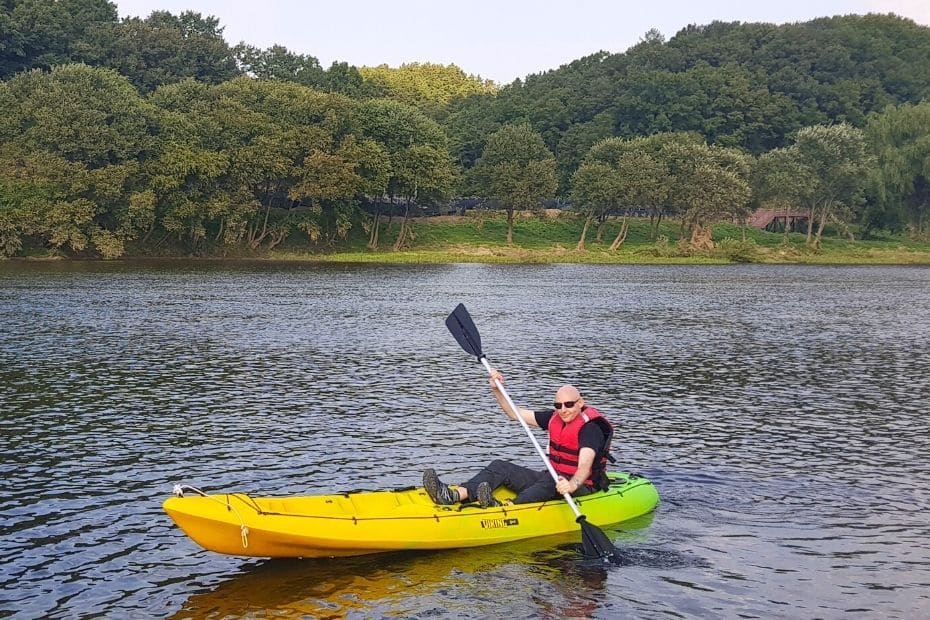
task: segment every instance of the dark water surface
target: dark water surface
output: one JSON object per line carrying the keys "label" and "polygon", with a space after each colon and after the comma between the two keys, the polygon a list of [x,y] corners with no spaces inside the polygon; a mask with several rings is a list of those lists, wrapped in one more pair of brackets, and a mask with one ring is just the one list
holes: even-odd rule
{"label": "dark water surface", "polygon": [[[392,266],[176,263],[0,264],[0,616],[37,617],[545,617],[910,618],[930,616],[930,268],[887,267]],[[535,466],[538,458],[521,429],[494,406],[480,365],[463,353],[444,328],[443,319],[460,300],[472,310],[491,362],[503,370],[516,402],[542,407],[561,383],[571,382],[616,422],[618,464],[654,479],[663,501],[654,515],[607,530],[623,554],[624,565],[607,569],[578,562],[576,534],[466,551],[395,554],[340,560],[274,561],[235,558],[204,552],[175,528],[159,507],[176,483],[259,494],[319,493],[418,485],[422,467],[433,466],[454,482],[497,455]]]}

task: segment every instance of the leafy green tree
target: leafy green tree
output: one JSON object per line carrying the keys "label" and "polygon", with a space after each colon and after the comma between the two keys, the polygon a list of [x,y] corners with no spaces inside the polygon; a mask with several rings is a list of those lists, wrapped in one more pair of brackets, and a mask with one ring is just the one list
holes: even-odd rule
{"label": "leafy green tree", "polygon": [[358,69],[345,63],[334,62],[328,70],[324,70],[315,56],[297,54],[280,45],[275,45],[263,50],[241,42],[233,49],[240,70],[252,77],[264,80],[276,80],[293,82],[321,91],[334,92],[356,97],[377,95],[375,88],[365,88],[363,79]]}
{"label": "leafy green tree", "polygon": [[809,178],[810,171],[802,163],[797,149],[786,147],[772,150],[760,156],[753,168],[752,177],[752,190],[753,200],[757,208],[781,209],[785,211],[785,222],[783,243],[787,244],[790,230],[789,217],[792,208],[801,203],[804,188],[814,181]]}
{"label": "leafy green tree", "polygon": [[891,15],[848,16],[784,25],[717,22],[687,27],[666,42],[655,32],[622,54],[597,53],[504,87],[495,96],[476,96],[452,103],[443,123],[449,133],[451,150],[467,171],[473,165],[490,135],[505,124],[530,123],[556,155],[562,186],[580,163],[593,137],[585,129],[593,123],[601,132],[600,118],[610,117],[613,126],[610,134],[626,138],[686,130],[699,132],[707,142],[720,146],[741,148],[755,155],[791,144],[793,135],[804,126],[844,122],[861,127],[868,113],[883,109],[887,104],[917,103],[930,97],[930,29]]}
{"label": "leafy green tree", "polygon": [[55,65],[65,64],[81,59],[79,50],[84,39],[97,27],[117,23],[116,5],[106,0],[5,0],[0,6],[0,80],[5,79],[16,73],[34,68],[49,69]]}
{"label": "leafy green tree", "polygon": [[383,64],[375,67],[360,67],[359,72],[377,96],[396,100],[418,108],[429,116],[439,117],[452,100],[463,98],[478,94],[493,94],[498,90],[493,81],[466,74],[457,66],[453,64],[446,66],[430,63],[406,63],[395,69]]}
{"label": "leafy green tree", "polygon": [[617,102],[616,113],[620,120],[618,129],[620,134],[630,136],[679,131],[697,131],[708,141],[723,146],[739,147],[757,153],[781,145],[785,134],[797,127],[790,100],[783,95],[771,92],[746,69],[728,65],[721,67],[700,65],[684,72],[657,71],[639,75]]}
{"label": "leafy green tree", "polygon": [[[799,131],[794,146],[801,164],[807,171],[803,180],[807,182],[801,188],[801,203],[810,213],[807,240],[807,245],[819,249],[825,224],[831,221],[843,226],[854,216],[853,209],[861,203],[865,187],[874,163],[868,152],[864,132],[845,123],[836,125],[807,127]],[[813,233],[813,225],[816,220],[818,229]]]}
{"label": "leafy green tree", "polygon": [[[358,201],[367,201],[374,197],[378,206],[382,196],[386,194],[392,175],[392,165],[390,155],[384,146],[373,140],[369,139],[359,140],[355,135],[351,135],[346,138],[341,148],[342,156],[352,165],[354,173],[357,177],[356,185],[357,197]],[[374,221],[363,223],[369,234],[368,249],[377,249],[379,242],[379,230],[378,221],[381,211],[377,211]]]}
{"label": "leafy green tree", "polygon": [[585,215],[585,222],[575,250],[583,250],[590,225],[595,218],[604,218],[611,210],[619,205],[623,189],[620,183],[619,175],[613,167],[606,163],[598,161],[586,161],[580,165],[572,178],[572,189],[571,196],[574,208]]}
{"label": "leafy green tree", "polygon": [[[394,213],[395,201],[399,198],[405,201],[405,215],[398,238],[404,244],[409,233],[409,200],[431,199],[430,191],[425,190],[422,182],[411,183],[423,173],[422,162],[432,162],[438,167],[435,172],[437,179],[449,179],[454,182],[457,175],[448,158],[447,139],[441,127],[417,108],[397,101],[378,99],[360,102],[354,114],[352,130],[359,137],[371,140],[381,145],[388,158],[383,168],[388,174],[385,192],[390,204],[388,227]],[[369,233],[369,248],[376,250],[380,233],[383,194],[368,194],[375,201],[375,213]],[[452,188],[445,188],[444,182],[429,181],[426,186],[444,187],[437,195],[442,195]],[[420,152],[417,147],[431,147]]]}
{"label": "leafy green tree", "polygon": [[77,57],[90,64],[112,68],[124,75],[142,92],[152,92],[159,86],[170,84],[189,78],[212,84],[219,84],[240,74],[234,52],[222,37],[223,30],[215,16],[204,17],[199,13],[186,11],[176,16],[166,11],[155,11],[146,19],[128,18],[118,23],[105,24],[90,31],[77,49]]}
{"label": "leafy green tree", "polygon": [[[371,192],[383,192],[387,185],[389,171],[387,154],[381,146],[370,140],[359,141],[354,135],[348,135],[336,151],[313,150],[304,160],[299,181],[292,186],[289,194],[291,198],[309,203],[311,211],[325,217],[331,221],[334,233],[332,238],[345,238],[357,220],[357,203]],[[314,241],[322,234],[322,227],[314,222],[305,222],[302,227]]]}
{"label": "leafy green tree", "polygon": [[592,220],[598,219],[599,223],[597,241],[601,240],[601,229],[611,211],[623,211],[623,217],[620,230],[609,248],[614,251],[624,242],[628,231],[627,213],[628,209],[647,209],[652,213],[660,213],[667,196],[668,188],[667,184],[668,170],[664,163],[654,156],[654,146],[647,140],[640,139],[628,141],[616,138],[609,138],[594,145],[573,178],[572,201],[587,213],[586,220],[577,249],[583,249],[587,230]]}
{"label": "leafy green tree", "polygon": [[239,68],[248,75],[262,80],[281,80],[290,81],[321,90],[324,85],[325,72],[316,57],[292,53],[284,46],[274,45],[264,50],[240,42],[234,49]]}
{"label": "leafy green tree", "polygon": [[394,161],[395,180],[404,198],[405,209],[399,232],[394,245],[394,250],[401,250],[413,237],[409,217],[411,205],[421,202],[428,202],[448,198],[456,181],[456,174],[447,150],[430,145],[414,145],[398,153]]}
{"label": "leafy green tree", "polygon": [[372,97],[376,96],[371,89],[367,88],[359,69],[345,62],[334,61],[326,71],[324,82],[324,89],[330,92],[343,94],[352,97]]}
{"label": "leafy green tree", "polygon": [[472,171],[478,186],[490,197],[502,205],[506,212],[508,228],[507,243],[513,245],[513,222],[515,210],[531,210],[540,209],[546,201],[554,197],[558,186],[555,159],[543,141],[541,136],[527,124],[506,126],[490,136],[487,146]]}
{"label": "leafy green tree", "polygon": [[[230,165],[229,158],[225,153],[206,149],[196,145],[187,146],[176,143],[168,143],[161,151],[157,160],[152,162],[149,185],[151,190],[158,223],[167,233],[189,241],[192,250],[205,241],[213,226],[220,221],[218,236],[225,233],[228,241],[238,241],[240,236],[231,236],[231,231],[238,231],[242,229],[231,222],[224,230],[225,218],[234,213],[234,206],[241,204],[242,197],[237,197],[227,183]],[[237,223],[255,211],[255,205],[249,205],[244,215],[238,214]],[[154,232],[154,221],[147,234]]]}
{"label": "leafy green tree", "polygon": [[159,89],[151,98],[165,111],[166,140],[175,146],[165,152],[188,152],[214,164],[200,168],[177,168],[180,178],[158,197],[165,213],[177,212],[189,223],[175,231],[190,231],[188,237],[195,245],[210,236],[229,244],[245,243],[252,249],[275,247],[294,229],[304,230],[313,242],[336,232],[356,215],[351,195],[337,218],[334,203],[315,202],[310,194],[303,203],[294,188],[323,166],[329,156],[338,156],[338,147],[348,135],[354,104],[343,96],[318,92],[291,82],[237,78],[213,88],[187,82]]}
{"label": "leafy green tree", "polygon": [[591,121],[572,124],[563,132],[558,142],[557,151],[560,155],[558,162],[560,185],[564,186],[574,170],[576,170],[591,148],[600,141],[614,136],[614,124],[612,115],[607,112],[600,112]]}
{"label": "leafy green tree", "polygon": [[[464,100],[451,102],[442,121],[443,129],[448,136],[450,152],[461,170],[470,170],[475,164],[486,146],[488,137],[501,128],[503,124],[495,115],[494,106],[495,99],[490,96],[475,95]],[[474,188],[466,188],[466,193]]]}
{"label": "leafy green tree", "polygon": [[866,229],[875,226],[895,229],[899,221],[905,224],[911,236],[930,240],[930,101],[915,105],[892,106],[870,117],[865,130],[869,146],[877,161],[872,183],[875,204],[866,215]]}
{"label": "leafy green tree", "polygon": [[[192,251],[213,236],[216,240],[231,244],[240,243],[246,234],[248,224],[259,212],[260,204],[243,193],[232,180],[232,156],[230,144],[242,145],[246,138],[241,129],[234,139],[229,124],[244,125],[254,118],[250,115],[243,115],[241,107],[230,110],[223,108],[236,105],[231,98],[222,100],[216,87],[188,79],[177,83],[158,88],[149,98],[160,112],[161,135],[158,158],[150,163],[147,169],[154,198],[157,225],[167,234],[156,245],[171,235],[188,243]],[[148,235],[156,231],[154,225]]]}
{"label": "leafy green tree", "polygon": [[[35,238],[54,248],[68,247],[75,252],[91,247],[107,258],[123,253],[123,244],[136,237],[146,218],[140,211],[146,204],[141,167],[155,155],[156,114],[125,79],[111,71],[79,65],[64,65],[47,74],[37,70],[21,74],[0,85],[0,106],[6,111],[0,120],[0,193],[7,221],[4,245],[8,249],[22,244],[12,237],[17,234]],[[19,219],[14,233],[10,231],[10,219]]]}
{"label": "leafy green tree", "polygon": [[662,219],[667,215],[681,215],[682,204],[669,197],[675,190],[676,177],[670,173],[669,166],[675,164],[674,153],[681,149],[693,148],[697,149],[706,146],[703,138],[696,132],[657,133],[650,136],[626,140],[618,138],[608,139],[599,143],[592,150],[591,156],[617,167],[629,153],[635,153],[644,159],[639,164],[643,166],[639,171],[631,170],[627,182],[633,187],[639,188],[635,206],[646,210],[650,218],[651,239],[656,239]]}
{"label": "leafy green tree", "polygon": [[682,218],[682,236],[690,236],[690,246],[696,249],[709,249],[714,246],[710,234],[710,228],[714,223],[729,219],[744,219],[749,215],[751,160],[750,156],[736,149],[728,149],[684,140],[664,144],[660,153],[668,168],[671,183],[669,187],[669,202]]}

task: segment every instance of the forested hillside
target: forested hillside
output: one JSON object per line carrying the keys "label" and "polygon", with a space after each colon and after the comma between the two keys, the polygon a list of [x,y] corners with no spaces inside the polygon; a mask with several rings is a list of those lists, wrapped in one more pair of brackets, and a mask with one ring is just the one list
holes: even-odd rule
{"label": "forested hillside", "polygon": [[684,29],[667,41],[655,31],[646,34],[641,42],[622,54],[598,53],[508,86],[496,97],[470,99],[454,105],[446,125],[461,161],[467,166],[477,159],[487,135],[504,124],[526,121],[539,131],[557,158],[564,176],[574,169],[593,144],[602,138],[643,136],[661,132],[696,131],[717,145],[740,147],[755,155],[787,144],[790,135],[806,125],[845,122],[862,128],[868,115],[890,104],[917,103],[930,97],[930,29],[894,16],[871,15],[824,18],[805,23],[781,25],[716,22]]}
{"label": "forested hillside", "polygon": [[[807,213],[807,243],[816,249],[826,228],[863,236],[879,231],[930,238],[930,29],[891,15],[843,16],[783,25],[716,22],[687,28],[667,39],[653,30],[623,54],[597,53],[505,86],[427,60],[398,67],[354,67],[339,61],[324,69],[315,57],[275,46],[266,49],[226,41],[218,19],[191,12],[155,12],[145,18],[118,19],[115,6],[103,0],[0,0],[0,232],[0,256],[39,252],[111,257],[172,247],[188,252],[261,251],[301,238],[309,249],[334,248],[352,231],[366,231],[369,249],[411,247],[408,216],[461,195],[507,212],[509,239],[515,210],[537,209],[558,199],[590,224],[633,211],[682,221],[682,235],[702,244],[715,221],[744,221],[757,207]],[[389,240],[382,237],[385,216],[394,224]]]}

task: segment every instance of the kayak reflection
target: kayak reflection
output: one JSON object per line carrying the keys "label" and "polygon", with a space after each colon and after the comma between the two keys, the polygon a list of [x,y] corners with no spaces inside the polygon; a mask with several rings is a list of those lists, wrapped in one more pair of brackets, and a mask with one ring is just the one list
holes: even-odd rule
{"label": "kayak reflection", "polygon": [[[517,616],[531,614],[547,617],[586,617],[597,611],[610,571],[623,569],[579,559],[577,533],[562,534],[479,548],[431,552],[402,552],[345,558],[291,559],[264,560],[248,566],[211,589],[192,595],[172,618],[218,618],[249,615],[276,615],[324,618],[358,614],[365,617],[400,614],[416,616],[454,615],[464,617],[481,617],[498,614],[504,609]],[[608,536],[619,546],[643,544],[653,518],[651,514],[605,529]]]}

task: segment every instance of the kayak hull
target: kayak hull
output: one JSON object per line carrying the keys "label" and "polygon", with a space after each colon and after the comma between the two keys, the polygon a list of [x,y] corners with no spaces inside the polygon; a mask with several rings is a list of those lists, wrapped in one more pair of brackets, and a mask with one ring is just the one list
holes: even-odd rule
{"label": "kayak hull", "polygon": [[[483,509],[476,504],[436,505],[422,488],[407,489],[314,496],[255,498],[242,493],[172,497],[163,502],[163,509],[191,539],[206,549],[223,554],[257,557],[326,557],[349,556],[404,550],[429,550],[489,545],[577,530],[579,526],[571,509],[563,499]],[[610,489],[578,498],[576,502],[589,523],[600,527],[621,522],[652,512],[660,498],[653,484],[641,476],[612,472]],[[514,496],[509,490],[500,489],[494,493],[501,500]]]}

